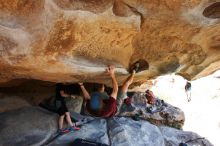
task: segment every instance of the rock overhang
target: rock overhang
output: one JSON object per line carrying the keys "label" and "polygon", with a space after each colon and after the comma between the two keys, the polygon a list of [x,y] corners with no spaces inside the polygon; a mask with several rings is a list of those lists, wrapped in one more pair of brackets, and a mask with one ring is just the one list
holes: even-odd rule
{"label": "rock overhang", "polygon": [[206,0],[180,1],[161,0],[157,2],[155,1],[132,1],[128,0],[106,1],[48,1],[40,1],[24,2],[20,0],[14,1],[1,1],[0,3],[0,25],[1,42],[0,53],[0,67],[1,71],[0,82],[5,82],[15,79],[33,79],[56,82],[77,82],[81,80],[87,82],[91,82],[110,83],[109,78],[104,72],[107,65],[112,64],[116,65],[116,71],[120,84],[128,75],[127,71],[130,64],[140,59],[144,59],[148,61],[150,65],[149,70],[142,72],[136,76],[135,82],[151,79],[163,74],[174,72],[181,75],[190,80],[205,76],[219,69],[220,65],[219,41],[220,29],[219,19],[213,19],[205,17],[203,13],[207,6],[214,3]]}

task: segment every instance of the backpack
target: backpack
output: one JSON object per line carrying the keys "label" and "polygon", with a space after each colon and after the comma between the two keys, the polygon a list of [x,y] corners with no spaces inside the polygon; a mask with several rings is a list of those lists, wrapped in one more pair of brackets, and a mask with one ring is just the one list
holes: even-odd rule
{"label": "backpack", "polygon": [[79,138],[75,140],[74,141],[72,146],[110,146],[106,144],[103,144],[96,142],[88,140],[83,139],[79,139]]}

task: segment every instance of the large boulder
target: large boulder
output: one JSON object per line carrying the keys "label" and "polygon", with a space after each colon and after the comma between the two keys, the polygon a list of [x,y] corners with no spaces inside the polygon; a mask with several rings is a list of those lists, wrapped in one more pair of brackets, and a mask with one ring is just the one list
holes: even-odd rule
{"label": "large boulder", "polygon": [[6,112],[6,111],[18,109],[23,107],[30,106],[30,105],[26,100],[21,98],[17,96],[15,96],[3,94],[0,93],[0,113],[2,112]]}
{"label": "large boulder", "polygon": [[128,118],[114,118],[109,120],[108,125],[109,130],[109,134],[111,141],[111,145],[114,146],[145,146],[147,145],[152,146],[165,146],[163,137],[158,127],[149,123],[150,122],[142,121],[138,121],[138,122]]}
{"label": "large boulder", "polygon": [[109,140],[107,132],[107,123],[105,119],[94,119],[89,122],[83,125],[79,131],[75,131],[71,133],[70,133],[60,136],[54,140],[49,143],[48,145],[51,146],[69,146],[78,138],[89,140],[96,142],[102,143],[105,144],[109,144]]}
{"label": "large boulder", "polygon": [[6,112],[0,114],[0,145],[5,146],[24,146],[24,145],[28,146],[33,145],[42,145],[46,140],[50,138],[52,134],[56,132],[57,128],[57,115],[38,107],[25,107],[23,108]]}
{"label": "large boulder", "polygon": [[[190,139],[201,138],[201,137],[194,133],[190,132],[186,132],[179,130],[167,127],[159,127],[152,124],[144,120],[135,121],[130,118],[122,117],[116,117],[108,119],[96,118],[81,116],[77,113],[78,117],[84,119],[81,123],[81,130],[66,134],[57,136],[57,120],[58,116],[55,114],[38,107],[26,107],[21,109],[5,112],[0,114],[0,145],[7,146],[39,145],[60,146],[68,146],[72,144],[76,138],[80,138],[114,146],[132,146],[136,145],[141,146],[149,145],[160,146],[177,146],[181,142],[185,142]],[[196,140],[190,143],[195,145],[204,143],[208,146],[212,146],[213,145],[207,141],[209,140],[199,139],[201,140]]]}
{"label": "large boulder", "polygon": [[135,121],[129,118],[113,118],[108,121],[109,134],[111,143],[112,146],[149,146],[177,146],[181,143],[183,142],[187,142],[188,146],[200,145],[213,146],[209,141],[196,134],[191,132],[187,132],[168,127],[164,127],[164,126],[160,127],[153,125],[148,122],[141,120],[143,121]]}
{"label": "large boulder", "polygon": [[97,118],[99,119],[88,117],[83,117],[90,119],[88,123],[83,124],[81,130],[59,136],[55,139],[49,140],[48,146],[68,146],[74,143],[75,140],[79,138],[113,146],[135,146],[133,145],[142,146],[147,146],[145,145],[154,146],[177,146],[181,143],[186,141],[189,146],[196,145],[200,145],[204,144],[207,146],[213,146],[209,141],[196,134],[191,132],[187,132],[168,127],[163,126],[159,127],[152,124],[148,122],[143,120],[139,121],[135,121],[130,118],[121,117],[117,117],[108,119],[103,119]]}
{"label": "large boulder", "polygon": [[66,104],[68,108],[69,112],[73,112],[80,113],[82,108],[83,102],[83,97],[79,96],[75,96],[75,99],[69,98],[71,99],[66,99]]}
{"label": "large boulder", "polygon": [[205,145],[206,146],[213,146],[208,140],[203,137],[202,137],[195,133],[191,132],[183,131],[175,129],[168,127],[160,126],[162,127],[159,127],[162,134],[164,138],[165,144],[167,146],[177,146],[181,143],[187,143],[188,146],[194,146],[196,145],[201,146]]}
{"label": "large boulder", "polygon": [[157,104],[153,106],[148,104],[146,104],[146,98],[144,93],[138,92],[132,96],[131,104],[127,105],[124,103],[121,108],[121,110],[119,116],[124,116],[131,117],[135,118],[135,117],[149,121],[154,124],[159,125],[164,125],[176,128],[181,129],[184,123],[185,119],[184,112],[180,109],[169,104],[163,101],[164,100],[157,99]]}

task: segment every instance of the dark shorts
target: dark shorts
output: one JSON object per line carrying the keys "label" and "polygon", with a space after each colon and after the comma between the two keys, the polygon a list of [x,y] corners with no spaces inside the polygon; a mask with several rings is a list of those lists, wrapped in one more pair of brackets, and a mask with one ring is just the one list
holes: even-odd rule
{"label": "dark shorts", "polygon": [[66,105],[65,101],[61,101],[61,106],[58,108],[57,113],[61,116],[65,114],[67,111],[68,113],[68,109]]}

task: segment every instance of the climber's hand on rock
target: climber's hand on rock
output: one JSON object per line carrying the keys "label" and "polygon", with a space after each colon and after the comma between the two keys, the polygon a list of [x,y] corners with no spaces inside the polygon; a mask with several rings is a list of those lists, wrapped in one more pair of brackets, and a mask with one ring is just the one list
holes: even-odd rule
{"label": "climber's hand on rock", "polygon": [[82,86],[83,86],[83,83],[82,82],[78,82],[79,85]]}
{"label": "climber's hand on rock", "polygon": [[108,73],[112,78],[115,74],[115,67],[113,65],[109,65],[111,66],[108,66],[107,71]]}

